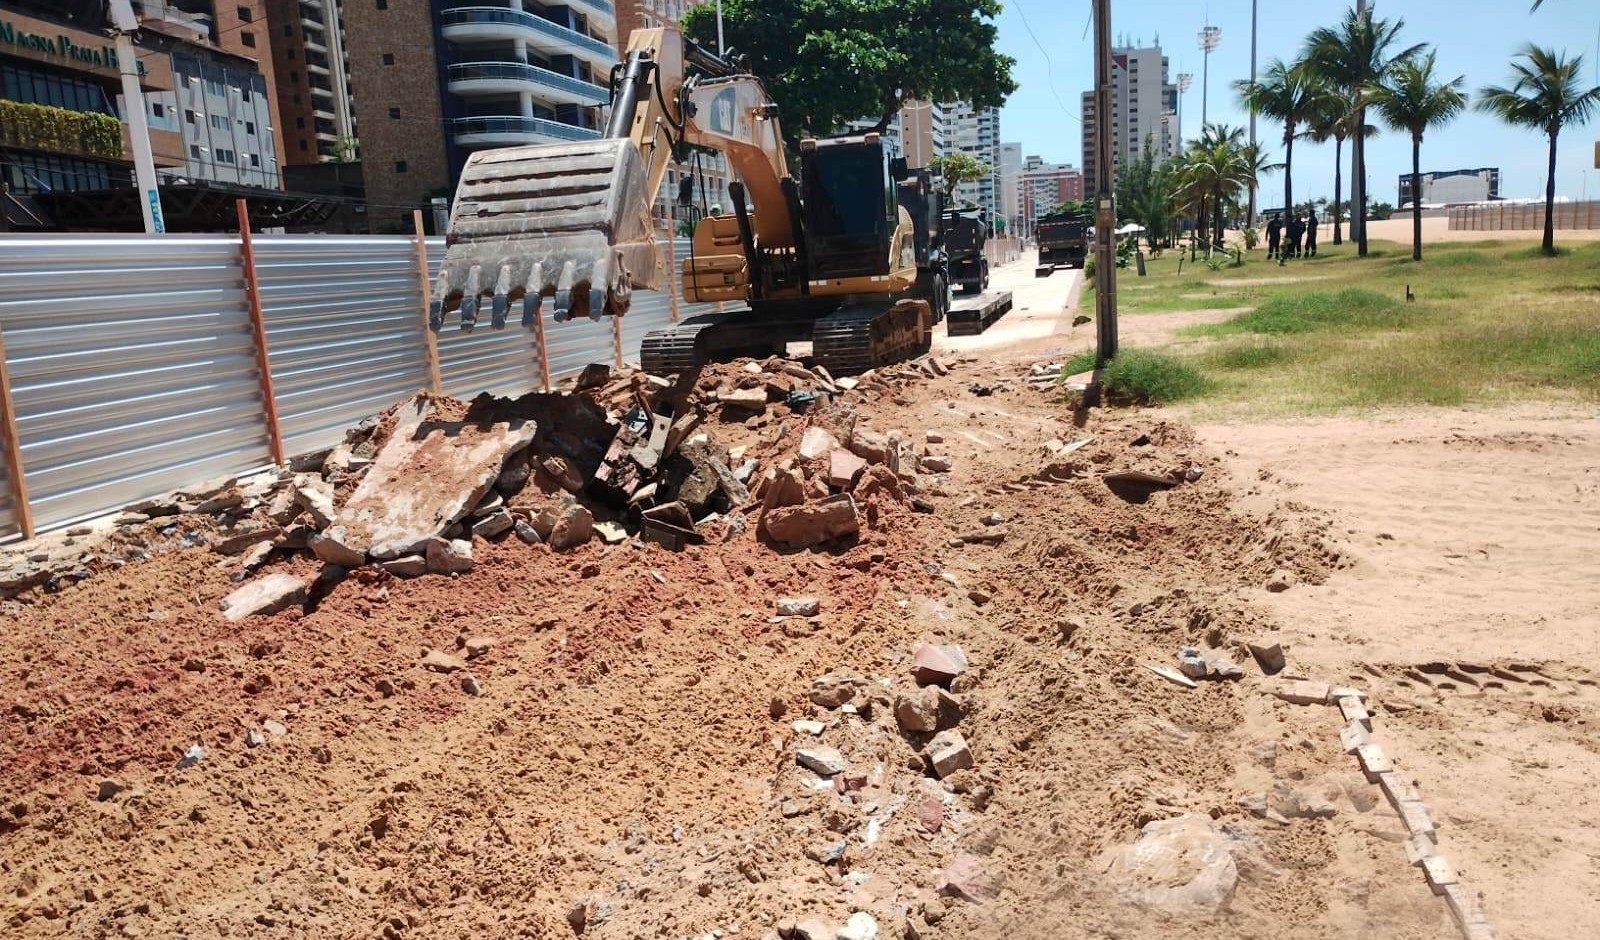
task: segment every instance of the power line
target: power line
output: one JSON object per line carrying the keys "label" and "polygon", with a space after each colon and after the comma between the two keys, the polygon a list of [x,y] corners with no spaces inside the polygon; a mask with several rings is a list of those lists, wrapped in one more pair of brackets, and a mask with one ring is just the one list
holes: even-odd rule
{"label": "power line", "polygon": [[1071,112],[1062,101],[1054,84],[1053,73],[1053,61],[1049,53],[1033,31],[1024,11],[1021,1],[1017,0],[1013,5],[1022,21],[1026,30],[1046,61],[1047,67],[1047,83],[1053,97],[1064,114],[1081,123],[1081,117]]}

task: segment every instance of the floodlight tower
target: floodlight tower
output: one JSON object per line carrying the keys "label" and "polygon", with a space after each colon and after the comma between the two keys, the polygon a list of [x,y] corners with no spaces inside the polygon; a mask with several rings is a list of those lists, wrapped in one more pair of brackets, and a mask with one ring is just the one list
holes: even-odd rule
{"label": "floodlight tower", "polygon": [[1175,109],[1180,133],[1179,150],[1181,153],[1181,136],[1182,130],[1181,107],[1182,97],[1192,85],[1193,73],[1181,72],[1177,74],[1174,85],[1177,93],[1177,100]]}
{"label": "floodlight tower", "polygon": [[1221,29],[1207,24],[1198,34],[1198,44],[1204,55],[1202,82],[1202,128],[1208,121],[1207,101],[1208,97],[1209,55],[1220,45],[1221,37]]}

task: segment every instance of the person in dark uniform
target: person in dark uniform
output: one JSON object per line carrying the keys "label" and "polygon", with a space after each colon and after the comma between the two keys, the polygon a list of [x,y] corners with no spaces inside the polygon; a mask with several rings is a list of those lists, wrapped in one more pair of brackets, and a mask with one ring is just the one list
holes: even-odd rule
{"label": "person in dark uniform", "polygon": [[1306,220],[1305,241],[1305,251],[1308,257],[1315,257],[1317,252],[1317,232],[1319,221],[1313,208],[1309,213]]}
{"label": "person in dark uniform", "polygon": [[1267,250],[1267,259],[1273,259],[1279,256],[1282,231],[1282,222],[1278,216],[1273,216],[1268,222],[1266,226]]}
{"label": "person in dark uniform", "polygon": [[1297,216],[1292,216],[1288,224],[1288,249],[1287,254],[1291,257],[1300,257],[1302,242],[1306,226],[1303,219]]}

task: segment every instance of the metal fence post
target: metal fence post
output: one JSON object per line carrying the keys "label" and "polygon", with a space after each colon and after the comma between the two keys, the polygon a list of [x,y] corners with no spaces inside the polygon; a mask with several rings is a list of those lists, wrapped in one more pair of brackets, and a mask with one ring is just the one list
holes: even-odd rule
{"label": "metal fence post", "polygon": [[285,459],[280,431],[259,287],[246,199],[242,197],[235,200],[241,239],[241,260],[244,274],[257,361],[271,456],[274,463],[283,467]]}
{"label": "metal fence post", "polygon": [[2,328],[0,330],[0,413],[6,447],[6,459],[8,463],[8,478],[15,510],[22,536],[25,540],[31,540],[35,534],[31,514],[15,414],[9,370],[6,360]]}
{"label": "metal fence post", "polygon": [[431,391],[437,395],[442,394],[442,381],[437,341],[429,322],[431,303],[431,289],[425,231],[422,211],[418,208],[413,213],[421,304],[422,329],[424,340],[424,353]]}

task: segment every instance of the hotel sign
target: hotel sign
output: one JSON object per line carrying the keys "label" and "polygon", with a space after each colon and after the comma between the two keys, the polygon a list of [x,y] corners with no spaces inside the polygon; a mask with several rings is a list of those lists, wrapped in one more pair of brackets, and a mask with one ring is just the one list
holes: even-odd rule
{"label": "hotel sign", "polygon": [[[11,46],[53,58],[68,60],[85,66],[117,70],[118,64],[115,48],[108,45],[90,46],[81,44],[68,34],[58,32],[53,36],[38,32],[31,32],[12,21],[0,19],[0,47]],[[142,75],[145,69],[141,62],[138,69]]]}

